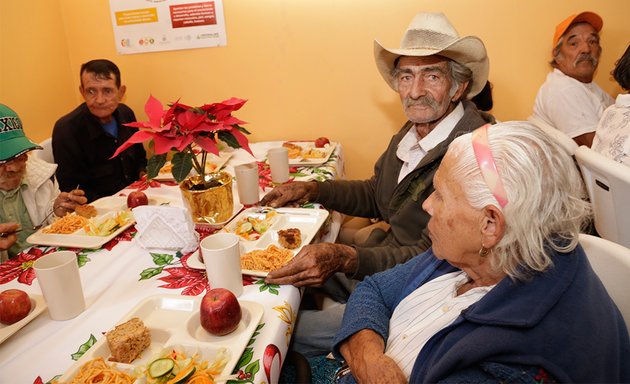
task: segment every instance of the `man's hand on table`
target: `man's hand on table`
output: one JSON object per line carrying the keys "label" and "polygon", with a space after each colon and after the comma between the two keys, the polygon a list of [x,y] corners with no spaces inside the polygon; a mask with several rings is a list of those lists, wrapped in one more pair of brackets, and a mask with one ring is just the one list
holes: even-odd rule
{"label": "man's hand on table", "polygon": [[298,182],[300,181],[283,184],[278,186],[264,196],[260,203],[261,206],[268,206],[276,208],[288,205],[300,205],[310,201],[314,201],[318,194],[319,188],[318,183],[314,181],[308,182]]}
{"label": "man's hand on table", "polygon": [[0,223],[0,233],[2,234],[0,237],[0,251],[4,251],[9,249],[17,240],[17,235],[15,232],[20,228],[20,224],[13,222],[6,223]]}
{"label": "man's hand on table", "polygon": [[357,253],[355,248],[346,245],[329,243],[318,243],[304,246],[298,254],[286,265],[269,273],[265,280],[266,284],[291,284],[297,287],[308,286],[322,286],[330,276],[336,272],[352,273],[356,270],[357,264]]}
{"label": "man's hand on table", "polygon": [[61,217],[70,212],[73,212],[77,205],[82,205],[87,203],[87,199],[83,190],[75,189],[69,192],[61,192],[55,200],[53,207],[54,207],[54,213],[57,217]]}

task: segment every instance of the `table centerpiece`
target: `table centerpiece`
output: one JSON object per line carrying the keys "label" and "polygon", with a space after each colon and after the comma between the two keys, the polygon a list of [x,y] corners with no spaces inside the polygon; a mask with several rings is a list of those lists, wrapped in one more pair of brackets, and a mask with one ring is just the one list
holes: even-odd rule
{"label": "table centerpiece", "polygon": [[[116,156],[127,148],[134,144],[148,142],[148,146],[153,155],[149,157],[147,167],[147,179],[155,178],[170,156],[172,177],[179,183],[184,200],[190,211],[195,222],[215,224],[227,220],[232,214],[233,207],[232,186],[232,176],[224,172],[206,172],[208,152],[219,156],[220,141],[233,148],[243,148],[253,155],[246,136],[249,132],[242,126],[245,122],[233,116],[232,112],[237,111],[245,104],[246,100],[234,97],[217,103],[207,104],[197,107],[189,106],[176,101],[165,110],[160,101],[150,95],[144,107],[149,120],[145,122],[136,122],[124,124],[139,130],[118,148],[112,157]],[[193,168],[195,174],[190,175]]]}

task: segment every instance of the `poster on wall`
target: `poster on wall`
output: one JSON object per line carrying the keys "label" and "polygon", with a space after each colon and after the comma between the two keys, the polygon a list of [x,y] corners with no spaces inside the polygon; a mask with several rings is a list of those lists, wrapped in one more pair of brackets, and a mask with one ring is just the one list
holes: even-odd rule
{"label": "poster on wall", "polygon": [[128,54],[220,46],[227,45],[222,0],[110,0],[110,5],[116,48],[120,54]]}

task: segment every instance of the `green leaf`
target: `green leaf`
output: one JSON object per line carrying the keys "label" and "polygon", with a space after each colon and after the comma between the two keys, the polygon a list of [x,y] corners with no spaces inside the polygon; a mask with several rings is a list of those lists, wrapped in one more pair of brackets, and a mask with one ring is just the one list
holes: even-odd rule
{"label": "green leaf", "polygon": [[259,360],[256,360],[255,362],[247,366],[244,371],[246,373],[251,373],[252,378],[257,374],[260,369]]}
{"label": "green leaf", "polygon": [[146,280],[151,278],[154,276],[158,275],[162,272],[163,268],[164,267],[158,267],[156,268],[148,268],[142,271],[140,275],[141,276],[140,280]]}
{"label": "green leaf", "polygon": [[174,178],[178,183],[182,182],[189,174],[193,167],[192,154],[187,151],[185,152],[176,152],[173,156],[171,160],[173,166],[171,171]]}
{"label": "green leaf", "polygon": [[251,348],[246,348],[240,358],[233,372],[238,372],[238,370],[247,365],[251,360],[253,356],[253,349]]}
{"label": "green leaf", "polygon": [[84,355],[84,353],[88,351],[90,347],[92,347],[96,342],[97,340],[91,333],[89,338],[86,342],[81,345],[76,353],[71,354],[71,358],[76,361]]}
{"label": "green leaf", "polygon": [[231,147],[234,148],[240,148],[240,145],[236,139],[232,134],[227,131],[222,130],[218,132],[218,135],[219,139],[223,141]]}
{"label": "green leaf", "polygon": [[168,254],[164,254],[150,253],[153,259],[154,264],[161,266],[168,265],[172,264],[173,258],[174,260],[173,255]]}
{"label": "green leaf", "polygon": [[167,159],[167,154],[155,155],[148,160],[147,165],[147,179],[153,179],[158,175],[159,171],[164,165]]}
{"label": "green leaf", "polygon": [[58,383],[60,378],[64,375],[61,374],[59,374],[55,376],[49,381],[45,383],[47,384],[51,384]]}
{"label": "green leaf", "polygon": [[232,126],[236,128],[239,130],[239,131],[245,134],[251,134],[247,129],[241,126],[235,124],[235,125]]}
{"label": "green leaf", "polygon": [[278,290],[273,288],[269,288],[269,292],[275,295],[278,295],[279,293],[279,291]]}

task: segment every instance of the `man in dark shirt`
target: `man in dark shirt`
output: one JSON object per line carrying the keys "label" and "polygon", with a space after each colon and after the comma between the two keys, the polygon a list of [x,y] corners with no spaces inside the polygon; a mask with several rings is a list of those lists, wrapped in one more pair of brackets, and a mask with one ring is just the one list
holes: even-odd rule
{"label": "man in dark shirt", "polygon": [[79,186],[84,190],[89,201],[113,194],[138,179],[144,171],[147,163],[145,151],[141,143],[127,149],[115,158],[111,158],[118,146],[126,141],[136,130],[123,124],[136,121],[134,113],[130,108],[121,102],[126,90],[125,86],[121,84],[121,76],[118,67],[109,60],[100,59],[89,61],[81,66],[80,75],[81,82],[80,91],[85,101],[73,111],[59,119],[54,126],[52,138],[53,154],[58,167],[56,175],[62,191],[71,191]]}

